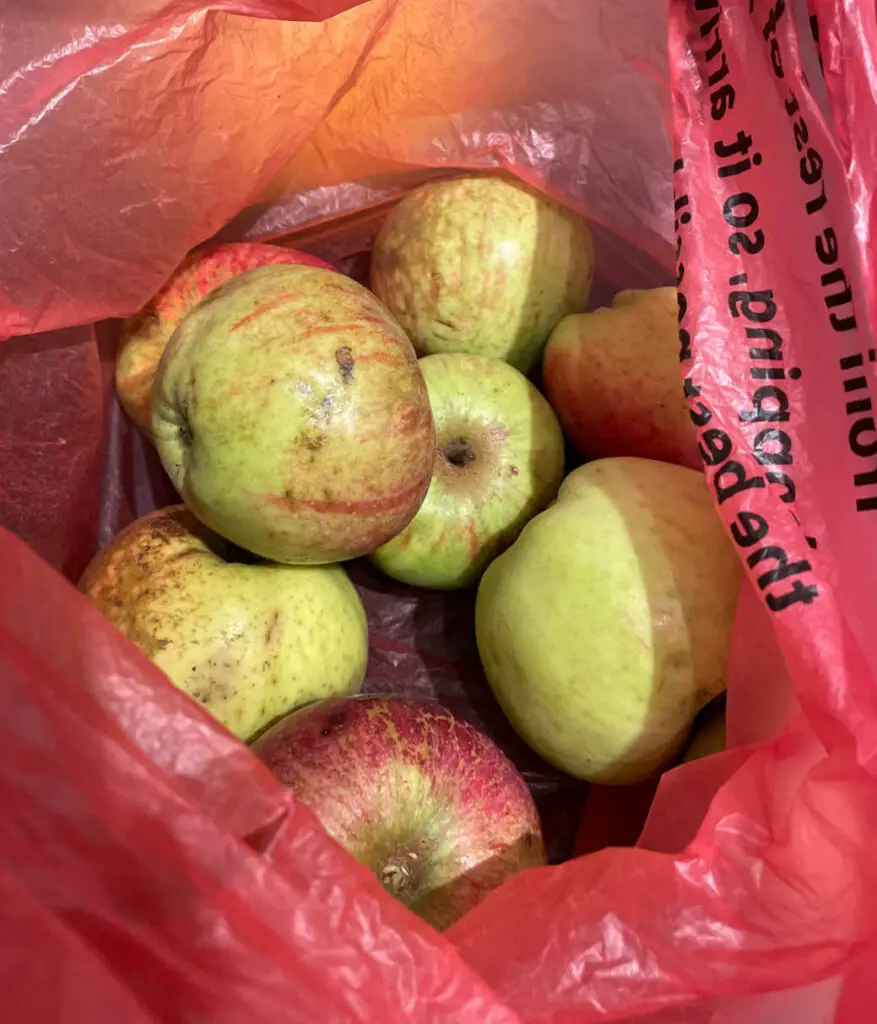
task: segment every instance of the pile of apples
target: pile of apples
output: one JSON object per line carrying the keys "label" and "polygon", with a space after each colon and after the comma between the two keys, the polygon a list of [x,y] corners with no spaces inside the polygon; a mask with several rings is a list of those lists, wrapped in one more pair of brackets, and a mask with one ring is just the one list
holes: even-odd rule
{"label": "pile of apples", "polygon": [[[356,696],[365,678],[369,642],[365,611],[341,563],[364,556],[388,576],[420,588],[478,588],[474,629],[487,680],[514,729],[546,761],[583,780],[613,784],[639,782],[675,762],[700,711],[722,692],[741,571],[696,466],[696,442],[681,390],[674,289],[620,292],[611,307],[586,313],[594,267],[592,236],[584,219],[520,183],[487,174],[431,183],[408,194],[388,215],[374,243],[370,290],[313,257],[275,244],[218,245],[192,253],[144,310],[125,324],[117,365],[117,389],[125,410],[154,444],[182,502],[132,522],[88,567],[79,585],[92,602],[179,686],[254,750],[386,889],[439,929],[446,927],[514,873],[546,862],[538,815],[522,777],[491,739],[435,703],[385,696]],[[567,439],[588,460],[564,477]]]}

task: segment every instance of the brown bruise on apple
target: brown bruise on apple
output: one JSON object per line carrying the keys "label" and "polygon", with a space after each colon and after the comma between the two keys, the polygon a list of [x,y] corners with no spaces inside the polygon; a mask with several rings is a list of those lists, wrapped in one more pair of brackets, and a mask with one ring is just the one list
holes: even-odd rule
{"label": "brown bruise on apple", "polygon": [[342,701],[327,701],[287,717],[259,740],[253,748],[284,784],[293,788],[300,799],[314,810],[326,830],[359,861],[369,868],[389,893],[439,930],[447,928],[491,891],[522,869],[547,863],[538,816],[525,783],[512,764],[486,736],[441,707],[428,702],[378,697],[360,697]]}

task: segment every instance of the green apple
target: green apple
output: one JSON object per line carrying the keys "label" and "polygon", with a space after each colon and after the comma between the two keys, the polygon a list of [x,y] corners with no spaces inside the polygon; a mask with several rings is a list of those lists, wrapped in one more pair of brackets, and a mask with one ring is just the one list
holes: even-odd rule
{"label": "green apple", "polygon": [[365,613],[357,593],[341,566],[293,566],[262,563],[205,528],[183,505],[160,509],[135,521],[92,561],[80,581],[80,588],[110,621],[166,673],[173,683],[202,703],[221,722],[243,740],[249,739],[274,719],[292,709],[323,697],[351,695],[359,690],[366,668],[368,641]]}
{"label": "green apple", "polygon": [[465,176],[429,184],[410,192],[388,216],[377,236],[372,256],[371,281],[374,291],[401,323],[420,354],[459,352],[500,357],[525,372],[535,364],[554,325],[565,315],[585,309],[590,292],[593,272],[593,244],[588,226],[580,216],[526,186],[498,176]]}
{"label": "green apple", "polygon": [[436,428],[437,454],[427,498],[407,528],[369,557],[378,567],[393,578],[420,587],[455,589],[475,584],[491,560],[515,539],[526,522],[554,498],[563,476],[564,444],[559,422],[545,399],[523,374],[499,359],[462,354],[437,354],[420,359]]}
{"label": "green apple", "polygon": [[151,398],[153,434],[164,466],[184,501],[204,524],[240,546],[273,561],[297,564],[325,564],[364,555],[400,532],[418,509],[429,486],[434,458],[434,431],[426,388],[411,345],[401,328],[366,288],[334,271],[301,265],[274,265],[246,271],[212,292],[183,318],[161,357]]}
{"label": "green apple", "polygon": [[544,350],[542,373],[544,389],[566,433],[580,451],[590,457],[637,456],[699,467],[696,432],[685,401],[679,363],[679,338],[675,287],[622,291],[615,296],[611,306],[565,317],[554,329]]}
{"label": "green apple", "polygon": [[572,472],[563,483],[555,503],[525,526],[517,542],[490,565],[482,579],[476,601],[476,638],[488,681],[516,731],[546,760],[577,777],[599,783],[634,783],[662,768],[678,753],[700,708],[724,689],[729,645],[742,572],[738,558],[716,512],[703,474],[683,467],[637,458],[614,458],[595,461]]}

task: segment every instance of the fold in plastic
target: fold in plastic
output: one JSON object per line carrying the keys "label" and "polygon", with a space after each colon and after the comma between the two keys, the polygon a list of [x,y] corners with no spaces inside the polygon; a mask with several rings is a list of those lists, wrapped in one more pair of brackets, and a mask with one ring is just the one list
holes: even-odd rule
{"label": "fold in plastic", "polygon": [[[44,557],[72,577],[123,522],[169,499],[166,482],[111,398],[112,328],[72,326],[131,311],[154,290],[185,250],[223,228],[227,236],[283,236],[349,257],[360,254],[387,203],[412,181],[452,168],[504,166],[590,214],[596,222],[605,285],[653,283],[674,266],[679,291],[681,371],[717,506],[749,572],[731,659],[727,753],[665,774],[637,848],[602,850],[511,880],[442,937],[433,933],[381,891],[237,742],[118,636],[64,579],[10,533],[0,531],[0,675],[3,679],[0,868],[7,950],[0,971],[22,1020],[170,1020],[579,1022],[639,1019],[720,1024],[857,1024],[871,1013],[877,921],[877,635],[873,629],[877,444],[873,412],[874,11],[849,1],[671,0],[668,92],[663,5],[557,0],[363,3],[323,23],[256,21],[188,5],[129,3],[88,25],[73,4],[64,19],[15,20],[3,94],[2,314],[5,333],[72,328],[0,346],[0,515]],[[436,695],[492,730],[526,771],[547,819],[563,825],[581,809],[582,789],[528,758],[502,723],[478,669],[466,597],[415,594],[354,566],[371,620],[369,687]],[[246,8],[265,18],[329,15],[329,5],[274,2]],[[810,32],[816,14],[825,82]],[[672,95],[673,153],[664,130]]]}
{"label": "fold in plastic", "polygon": [[[3,216],[0,228],[0,337],[86,323],[134,312],[156,291],[185,253],[236,217],[236,237],[255,231],[263,239],[377,206],[426,173],[464,167],[509,167],[588,211],[601,230],[605,266],[612,275],[656,280],[671,265],[667,120],[665,14],[661,3],[602,0],[589,11],[577,0],[462,0],[371,0],[367,3],[272,0],[199,4],[193,0],[37,1],[28,5],[6,4],[0,108]],[[300,12],[332,18],[303,24]],[[233,13],[261,14],[259,21]]]}

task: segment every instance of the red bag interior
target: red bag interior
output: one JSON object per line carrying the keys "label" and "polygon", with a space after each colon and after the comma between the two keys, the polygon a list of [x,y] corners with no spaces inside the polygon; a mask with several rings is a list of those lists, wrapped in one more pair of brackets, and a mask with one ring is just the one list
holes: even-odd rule
{"label": "red bag interior", "polygon": [[[5,901],[2,979],[20,1020],[560,1022],[627,1019],[814,1024],[867,1020],[877,909],[877,832],[874,543],[857,476],[874,468],[873,420],[856,429],[844,359],[861,356],[857,397],[870,394],[874,132],[876,17],[851,1],[670,3],[668,91],[666,10],[643,2],[468,0],[453,7],[414,1],[164,4],[125,0],[98,24],[80,2],[41,20],[12,15],[2,122],[6,168],[0,274],[0,436],[0,669],[4,690],[0,879]],[[709,456],[723,430],[746,480],[778,471],[756,458],[752,366],[731,291],[772,289],[785,366],[802,370],[788,390],[795,501],[775,479],[717,503],[730,528],[743,512],[764,518],[772,546],[808,569],[765,580],[778,555],[747,563],[751,579],[741,599],[730,667],[727,753],[672,770],[658,784],[621,791],[587,787],[540,762],[507,726],[482,676],[472,626],[473,596],[415,592],[358,563],[349,568],[368,610],[371,648],[366,690],[432,696],[489,731],[521,768],[538,802],[554,866],[516,878],[441,937],[384,894],[244,748],[125,642],[71,586],[92,554],[133,518],[176,499],[154,452],[119,411],[111,381],[119,317],[140,307],[190,247],[211,237],[278,239],[331,260],[364,281],[373,230],[396,195],[435,172],[502,166],[586,212],[596,227],[599,275],[595,305],[620,288],[678,281],[682,327],[693,340],[681,372],[699,388],[689,407],[711,412],[700,439]],[[847,331],[826,328],[829,307],[812,246],[831,227],[858,321]],[[742,194],[754,196],[765,245],[752,256],[729,250],[730,218],[752,212]],[[741,130],[763,160],[726,178],[719,174]],[[720,497],[728,458],[707,465],[707,478]],[[797,579],[816,596],[776,608]],[[818,16],[824,87],[807,19]],[[735,101],[716,119],[720,87],[731,82]],[[826,204],[802,213],[821,185]]]}

